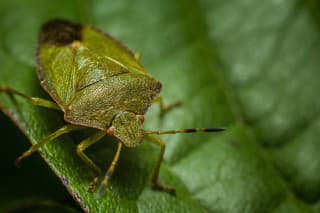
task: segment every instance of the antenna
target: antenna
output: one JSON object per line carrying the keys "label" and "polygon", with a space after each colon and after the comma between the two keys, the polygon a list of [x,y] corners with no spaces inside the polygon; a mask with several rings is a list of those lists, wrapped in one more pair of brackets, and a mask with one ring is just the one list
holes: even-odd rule
{"label": "antenna", "polygon": [[155,134],[159,135],[164,134],[172,134],[183,133],[187,133],[204,132],[220,132],[226,130],[223,128],[193,128],[191,129],[172,130],[156,131],[145,131],[145,134]]}

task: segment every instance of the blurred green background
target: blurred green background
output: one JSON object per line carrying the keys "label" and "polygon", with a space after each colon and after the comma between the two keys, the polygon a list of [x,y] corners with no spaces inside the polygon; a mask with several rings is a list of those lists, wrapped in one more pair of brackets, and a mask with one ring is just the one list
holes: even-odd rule
{"label": "blurred green background", "polygon": [[[0,115],[1,166],[0,187],[0,212],[75,212],[84,210],[90,212],[320,212],[320,100],[317,95],[320,89],[320,3],[315,0],[274,0],[270,1],[248,0],[200,0],[194,1],[184,0],[137,0],[133,1],[77,0],[36,1],[0,0],[0,86],[6,85],[32,96],[48,97],[40,88],[35,72],[33,57],[39,29],[44,22],[54,17],[91,25],[111,34],[142,55],[142,62],[150,73],[163,84],[163,96],[166,103],[181,99],[184,103],[183,107],[173,110],[162,121],[158,117],[158,107],[151,108],[146,117],[146,129],[173,129],[197,127],[222,126],[227,128],[226,132],[219,134],[202,134],[166,136],[162,137],[167,144],[165,159],[161,169],[160,180],[176,188],[178,193],[176,197],[150,190],[150,177],[158,150],[146,142],[136,149],[125,149],[121,156],[119,164],[105,195],[99,200],[85,190],[93,175],[76,154],[75,146],[84,135],[78,134],[63,137],[41,149],[42,159],[38,153],[23,162],[19,170],[12,163],[30,145],[29,141],[36,143],[63,124],[62,114],[33,106],[18,98],[13,100],[0,93],[0,108],[20,126],[21,132],[4,114]],[[89,155],[103,168],[107,167],[116,148],[112,139],[108,138],[88,151]]]}

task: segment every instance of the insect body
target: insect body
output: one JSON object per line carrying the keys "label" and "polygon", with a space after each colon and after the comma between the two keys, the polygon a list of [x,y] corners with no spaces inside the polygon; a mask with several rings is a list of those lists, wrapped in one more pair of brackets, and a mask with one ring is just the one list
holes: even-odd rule
{"label": "insect body", "polygon": [[176,103],[167,106],[163,106],[160,94],[161,88],[160,82],[156,80],[146,71],[137,58],[129,49],[111,37],[89,26],[84,26],[60,20],[52,20],[43,25],[40,33],[38,45],[36,51],[36,63],[37,73],[42,87],[52,98],[54,102],[38,98],[30,98],[19,92],[7,87],[0,87],[0,91],[15,94],[24,98],[35,105],[60,110],[64,113],[64,119],[68,124],[53,133],[39,143],[32,146],[17,159],[17,163],[60,135],[85,128],[93,128],[101,130],[83,141],[77,147],[77,153],[94,172],[96,176],[89,187],[89,191],[93,190],[97,183],[101,172],[100,168],[85,154],[84,150],[108,134],[117,138],[118,142],[118,148],[113,160],[103,180],[99,191],[99,195],[103,192],[116,166],[122,147],[136,147],[145,139],[159,146],[161,151],[153,173],[152,180],[154,188],[166,191],[172,194],[175,192],[173,188],[162,185],[158,180],[158,175],[165,147],[164,143],[154,134],[167,134],[197,132],[222,131],[222,128],[196,129],[169,131],[145,131],[143,128],[144,114],[153,102],[159,102],[162,113],[180,104]]}

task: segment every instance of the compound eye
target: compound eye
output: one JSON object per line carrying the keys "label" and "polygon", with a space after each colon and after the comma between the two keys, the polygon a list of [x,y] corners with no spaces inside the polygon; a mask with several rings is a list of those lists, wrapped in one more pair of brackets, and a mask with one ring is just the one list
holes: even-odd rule
{"label": "compound eye", "polygon": [[144,121],[144,115],[136,115],[139,120],[143,123]]}
{"label": "compound eye", "polygon": [[115,132],[115,128],[112,126],[107,130],[107,134],[111,136],[114,136]]}

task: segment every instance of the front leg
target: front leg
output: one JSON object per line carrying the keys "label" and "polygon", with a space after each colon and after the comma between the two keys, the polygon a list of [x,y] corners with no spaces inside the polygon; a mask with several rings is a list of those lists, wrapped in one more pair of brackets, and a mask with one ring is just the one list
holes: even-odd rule
{"label": "front leg", "polygon": [[92,169],[95,175],[94,179],[93,180],[90,184],[88,188],[88,192],[92,192],[98,182],[99,176],[101,173],[101,169],[87,156],[84,152],[87,148],[91,146],[97,142],[107,134],[106,132],[100,131],[82,141],[77,147],[77,153],[82,160]]}
{"label": "front leg", "polygon": [[147,135],[146,134],[145,139],[160,147],[160,152],[156,163],[154,169],[152,176],[152,178],[153,188],[157,190],[161,190],[166,192],[172,195],[175,195],[176,192],[174,188],[166,186],[163,184],[159,182],[158,178],[161,164],[163,160],[163,157],[165,149],[165,145],[161,139],[157,137],[149,135]]}
{"label": "front leg", "polygon": [[101,184],[100,188],[98,192],[98,198],[100,198],[110,179],[114,171],[116,164],[117,166],[117,162],[118,162],[122,147],[122,142],[118,142],[118,145],[116,153],[110,166],[109,166],[104,178]]}

